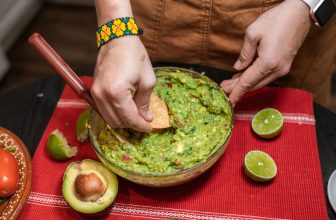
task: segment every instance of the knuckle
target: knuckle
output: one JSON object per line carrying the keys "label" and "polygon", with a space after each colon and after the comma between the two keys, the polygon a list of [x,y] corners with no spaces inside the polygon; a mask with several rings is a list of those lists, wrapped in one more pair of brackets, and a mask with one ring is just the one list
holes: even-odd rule
{"label": "knuckle", "polygon": [[240,53],[239,60],[240,58],[240,61],[244,62],[245,61],[249,58],[248,54],[245,48],[243,47]]}
{"label": "knuckle", "polygon": [[121,124],[119,122],[115,121],[112,119],[108,121],[108,123],[111,128],[121,128]]}
{"label": "knuckle", "polygon": [[155,87],[156,83],[156,78],[154,74],[152,77],[150,77],[144,81],[144,86],[149,89],[153,89]]}
{"label": "knuckle", "polygon": [[247,40],[251,41],[255,41],[257,36],[256,33],[256,32],[253,26],[251,25],[246,29],[245,34],[245,36]]}
{"label": "knuckle", "polygon": [[115,81],[112,83],[94,83],[91,88],[91,92],[94,97],[99,99],[103,99],[103,97],[107,97],[110,99],[117,99],[124,90],[124,86],[122,83]]}
{"label": "knuckle", "polygon": [[282,77],[288,74],[288,70],[287,72],[285,68],[280,69],[277,73],[276,71],[276,74],[277,77]]}
{"label": "knuckle", "polygon": [[103,117],[107,123],[111,128],[120,128],[121,124],[116,118],[111,116],[112,115],[104,114],[103,113]]}
{"label": "knuckle", "polygon": [[149,102],[145,102],[147,103],[142,103],[142,104],[138,106],[138,109],[140,113],[144,113],[147,112],[148,108],[149,110]]}
{"label": "knuckle", "polygon": [[94,83],[91,88],[91,93],[94,98],[101,99],[103,93],[101,87],[96,83]]}
{"label": "knuckle", "polygon": [[127,127],[132,128],[136,127],[136,122],[134,121],[135,120],[129,117],[128,117],[124,119],[124,125]]}
{"label": "knuckle", "polygon": [[245,93],[249,91],[251,87],[251,85],[250,84],[245,82],[241,82],[240,87],[241,92]]}
{"label": "knuckle", "polygon": [[266,72],[273,72],[279,69],[280,63],[278,60],[279,59],[273,58],[265,58],[263,62]]}
{"label": "knuckle", "polygon": [[118,99],[122,93],[123,93],[124,89],[123,85],[120,83],[113,82],[115,83],[108,85],[105,86],[104,91],[106,95],[112,99]]}
{"label": "knuckle", "polygon": [[280,72],[280,76],[284,76],[288,74],[290,70],[291,66],[289,65],[283,65],[282,70]]}
{"label": "knuckle", "polygon": [[124,126],[119,122],[114,122],[114,127],[117,128],[124,128]]}

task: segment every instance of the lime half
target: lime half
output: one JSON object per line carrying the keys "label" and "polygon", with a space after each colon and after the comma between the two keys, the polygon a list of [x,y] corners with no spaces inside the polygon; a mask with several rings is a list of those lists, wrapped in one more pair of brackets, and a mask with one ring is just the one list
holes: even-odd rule
{"label": "lime half", "polygon": [[281,131],[283,127],[283,117],[281,113],[277,110],[273,108],[266,108],[259,111],[253,116],[252,123],[252,128],[255,133],[259,136],[263,138],[272,138],[278,136]]}
{"label": "lime half", "polygon": [[88,120],[91,110],[92,109],[88,109],[84,111],[78,116],[76,124],[76,137],[79,142],[83,142],[88,139]]}
{"label": "lime half", "polygon": [[48,139],[47,146],[48,152],[51,157],[57,160],[66,160],[76,155],[77,153],[77,147],[70,147],[66,139],[61,132],[57,129],[50,134],[50,135]]}
{"label": "lime half", "polygon": [[255,181],[259,182],[263,182],[268,181],[272,179],[276,176],[277,172],[277,167],[274,161],[271,156],[264,152],[257,150],[252,150],[245,155],[244,164],[244,170],[248,177]]}

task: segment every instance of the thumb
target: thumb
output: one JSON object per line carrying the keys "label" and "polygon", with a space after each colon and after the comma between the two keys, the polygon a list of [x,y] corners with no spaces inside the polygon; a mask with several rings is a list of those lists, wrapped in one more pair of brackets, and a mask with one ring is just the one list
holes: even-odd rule
{"label": "thumb", "polygon": [[144,119],[148,121],[152,121],[153,119],[153,114],[149,111],[150,97],[151,95],[156,82],[154,73],[152,77],[145,79],[143,79],[139,82],[136,93],[135,92],[134,100],[138,109],[139,113]]}
{"label": "thumb", "polygon": [[255,32],[255,31],[250,28],[249,27],[246,31],[242,48],[240,52],[238,60],[236,62],[233,67],[234,69],[239,71],[245,69],[253,63],[254,57],[256,53],[258,44],[260,40],[260,36],[258,36]]}

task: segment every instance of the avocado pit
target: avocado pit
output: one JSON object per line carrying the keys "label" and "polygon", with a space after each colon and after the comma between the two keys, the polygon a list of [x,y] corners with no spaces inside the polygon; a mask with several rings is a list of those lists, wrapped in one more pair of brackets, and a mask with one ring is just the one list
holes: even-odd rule
{"label": "avocado pit", "polygon": [[96,176],[98,175],[94,173],[91,173],[87,174],[81,174],[76,177],[74,186],[75,192],[78,198],[83,201],[89,201],[94,202],[96,201],[103,195],[106,190],[106,184],[104,184],[100,177]]}

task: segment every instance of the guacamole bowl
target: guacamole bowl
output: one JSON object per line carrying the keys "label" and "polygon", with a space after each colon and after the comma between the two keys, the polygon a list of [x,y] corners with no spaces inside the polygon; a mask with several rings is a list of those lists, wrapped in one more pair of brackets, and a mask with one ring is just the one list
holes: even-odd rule
{"label": "guacamole bowl", "polygon": [[218,85],[207,77],[192,70],[173,67],[153,68],[158,80],[153,92],[168,105],[170,128],[156,130],[149,134],[137,132],[131,129],[113,129],[108,126],[95,111],[91,111],[89,119],[89,136],[98,157],[106,167],[121,177],[138,184],[155,187],[163,187],[181,184],[192,180],[207,170],[222,156],[228,145],[232,133],[233,123],[233,109],[226,95]]}

